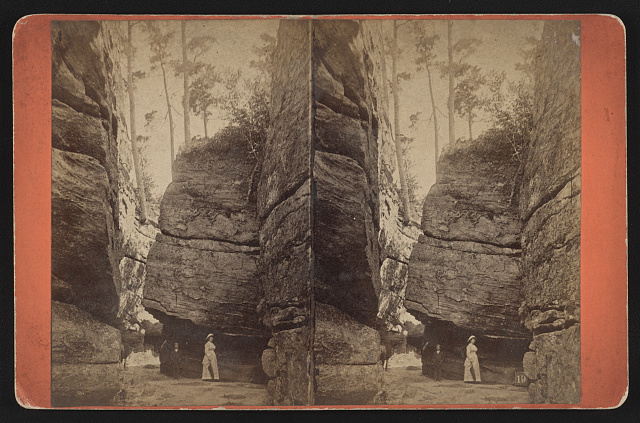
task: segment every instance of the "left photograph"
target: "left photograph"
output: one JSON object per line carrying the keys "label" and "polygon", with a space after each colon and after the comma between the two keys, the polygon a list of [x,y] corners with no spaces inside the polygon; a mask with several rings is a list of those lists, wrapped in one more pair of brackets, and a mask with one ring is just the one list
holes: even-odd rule
{"label": "left photograph", "polygon": [[234,21],[55,21],[51,23],[52,39],[52,394],[52,406],[115,405],[266,405],[266,378],[260,359],[270,337],[255,311],[261,298],[257,273],[260,252],[255,197],[260,150],[267,135],[269,82],[268,61],[275,44],[278,19]]}

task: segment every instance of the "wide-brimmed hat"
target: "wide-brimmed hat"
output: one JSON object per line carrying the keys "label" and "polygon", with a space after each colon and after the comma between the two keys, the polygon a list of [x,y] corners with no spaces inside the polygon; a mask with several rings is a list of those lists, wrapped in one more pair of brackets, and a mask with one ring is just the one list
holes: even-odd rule
{"label": "wide-brimmed hat", "polygon": [[468,338],[467,342],[469,342],[472,340],[470,339],[475,339],[477,338],[473,335],[472,335]]}
{"label": "wide-brimmed hat", "polygon": [[213,337],[213,333],[212,335],[211,333],[207,335],[205,339],[208,340],[209,337]]}

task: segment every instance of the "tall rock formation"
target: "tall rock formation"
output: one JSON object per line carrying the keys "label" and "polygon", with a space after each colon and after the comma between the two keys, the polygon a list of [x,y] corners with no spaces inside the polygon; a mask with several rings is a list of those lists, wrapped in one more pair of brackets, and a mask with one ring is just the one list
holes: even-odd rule
{"label": "tall rock formation", "polygon": [[258,192],[258,214],[263,223],[260,230],[263,298],[259,308],[265,325],[271,329],[272,337],[263,355],[263,367],[270,378],[268,389],[270,399],[275,404],[365,404],[373,399],[381,384],[379,357],[380,336],[374,328],[377,316],[391,315],[392,284],[403,284],[402,266],[406,264],[411,246],[411,236],[404,233],[398,220],[397,173],[387,114],[387,98],[382,81],[381,33],[376,23],[349,21],[288,21],[281,21],[274,60],[276,72],[273,78],[271,112],[274,128],[267,143]]}
{"label": "tall rock formation", "polygon": [[252,175],[257,162],[248,155],[245,146],[230,133],[191,145],[179,154],[175,162],[174,179],[165,192],[161,205],[159,223],[161,231],[149,254],[143,304],[163,325],[163,336],[169,343],[180,342],[186,356],[185,374],[198,378],[201,373],[205,339],[208,333],[214,334],[222,379],[251,381],[261,378],[260,354],[268,339],[257,315],[256,307],[260,298],[257,265],[260,252],[258,241],[258,224]]}
{"label": "tall rock formation", "polygon": [[455,349],[466,344],[468,336],[476,334],[481,357],[515,363],[522,355],[530,339],[520,322],[518,310],[521,303],[520,238],[521,229],[514,180],[519,166],[509,155],[492,150],[494,146],[481,138],[473,145],[461,145],[443,154],[439,163],[436,183],[432,187],[424,203],[422,222],[423,233],[411,256],[405,306],[426,325],[425,334],[432,345],[439,341],[447,349]]}
{"label": "tall rock formation", "polygon": [[[72,405],[73,399],[69,392],[79,393],[75,400],[97,404],[113,393],[95,392],[101,388],[91,379],[101,374],[106,388],[113,389],[118,379],[117,364],[120,352],[120,335],[114,327],[123,328],[138,321],[146,257],[155,232],[151,225],[141,225],[136,216],[135,181],[131,176],[132,162],[131,145],[120,109],[122,102],[121,72],[119,66],[123,46],[119,23],[61,21],[52,23],[52,296],[54,302],[52,313],[54,352],[52,359],[52,401],[54,405]],[[55,351],[55,342],[68,331],[85,336],[94,330],[109,333],[107,342],[96,341],[89,352],[86,342],[67,342],[65,349]],[[110,359],[91,359],[106,353]]]}
{"label": "tall rock formation", "polygon": [[535,370],[527,376],[535,380],[530,386],[531,399],[536,402],[565,403],[578,403],[580,399],[580,214],[581,195],[580,30],[579,21],[550,21],[545,24],[535,67],[534,130],[531,141],[527,147],[520,201],[520,213],[523,224],[522,240],[523,290],[524,300],[520,311],[526,327],[533,333],[532,352],[526,353]]}

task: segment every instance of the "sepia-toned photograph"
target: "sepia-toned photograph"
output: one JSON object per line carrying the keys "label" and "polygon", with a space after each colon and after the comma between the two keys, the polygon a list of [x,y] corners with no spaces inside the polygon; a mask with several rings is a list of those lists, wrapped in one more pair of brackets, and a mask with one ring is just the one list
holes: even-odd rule
{"label": "sepia-toned photograph", "polygon": [[351,19],[208,19],[51,21],[51,406],[60,407],[402,406],[469,404],[577,404],[581,402],[580,301],[581,203],[581,21],[560,20],[403,18]]}

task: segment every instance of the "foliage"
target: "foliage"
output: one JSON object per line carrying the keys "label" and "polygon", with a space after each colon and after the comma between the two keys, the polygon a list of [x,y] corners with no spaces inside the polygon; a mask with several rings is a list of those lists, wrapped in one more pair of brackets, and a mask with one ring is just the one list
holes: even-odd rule
{"label": "foliage", "polygon": [[415,41],[415,47],[418,54],[415,62],[418,66],[418,71],[421,71],[435,62],[436,56],[434,49],[436,41],[441,38],[436,34],[428,35],[425,28],[425,22],[421,21],[416,21],[413,26],[413,30]]}
{"label": "foliage", "polygon": [[467,116],[468,120],[472,120],[478,115],[474,112],[485,106],[486,102],[479,92],[486,82],[486,79],[478,66],[472,66],[466,63],[459,66],[458,73],[460,79],[455,88],[456,96],[455,94],[454,110],[461,116]]}
{"label": "foliage", "polygon": [[[222,104],[222,108],[226,112],[230,124],[238,128],[240,137],[245,143],[250,154],[257,159],[261,157],[263,147],[266,142],[268,130],[270,126],[269,105],[269,93],[263,84],[259,79],[255,80],[245,80],[236,80],[236,87],[231,91],[233,94],[227,97],[227,101]],[[237,94],[241,89],[236,88],[241,85],[243,92],[247,93],[246,97]]]}
{"label": "foliage", "polygon": [[148,212],[150,220],[157,222],[160,210],[161,195],[156,195],[157,185],[150,171],[151,164],[148,158],[149,156],[149,136],[139,136],[137,138],[137,144],[140,161],[142,181],[147,203]]}
{"label": "foliage", "polygon": [[[149,44],[151,49],[152,54],[149,61],[153,64],[158,63],[164,65],[167,61],[170,55],[168,48],[172,41],[175,33],[166,29],[166,22],[164,22],[164,30],[161,26],[161,22],[157,21],[146,21],[144,27],[147,32]],[[150,68],[155,71],[155,65]]]}
{"label": "foliage", "polygon": [[218,100],[214,94],[214,90],[217,85],[222,82],[222,78],[213,65],[207,64],[201,68],[197,75],[190,85],[191,92],[189,98],[189,106],[193,113],[207,120],[211,114],[211,108],[217,104]]}

